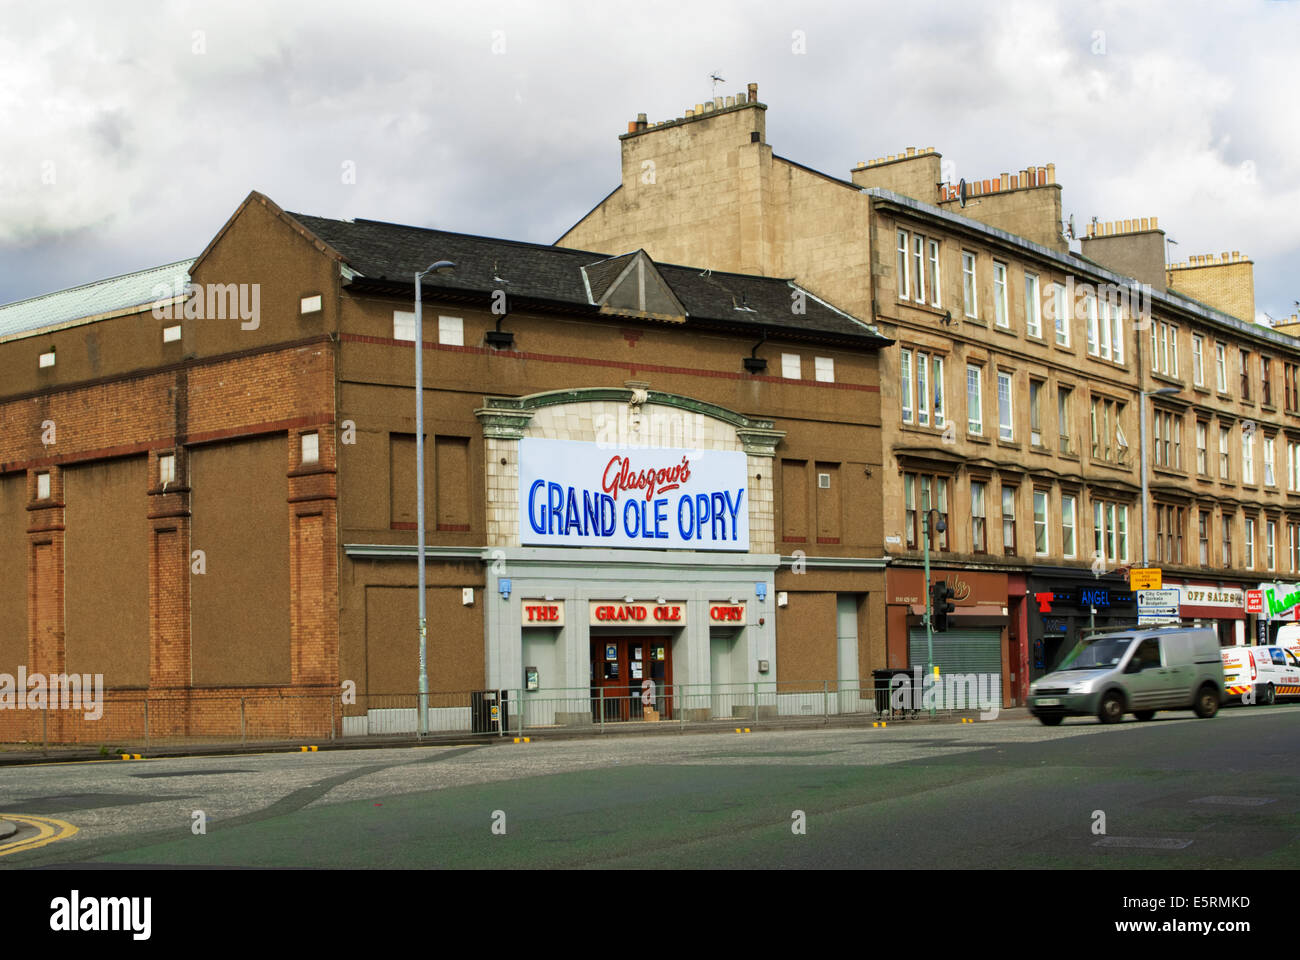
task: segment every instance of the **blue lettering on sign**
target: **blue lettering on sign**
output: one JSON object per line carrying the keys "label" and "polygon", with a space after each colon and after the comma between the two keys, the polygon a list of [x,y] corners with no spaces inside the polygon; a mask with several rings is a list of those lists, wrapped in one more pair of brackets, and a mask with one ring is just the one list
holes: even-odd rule
{"label": "blue lettering on sign", "polygon": [[1098,589],[1080,589],[1080,606],[1110,607],[1110,599],[1108,590]]}
{"label": "blue lettering on sign", "polygon": [[[531,483],[526,498],[527,524],[538,535],[584,538],[591,537],[609,538],[619,534],[618,503],[611,495],[565,485],[540,479]],[[677,530],[683,541],[702,540],[707,536],[714,542],[739,540],[739,521],[744,502],[745,487],[729,490],[681,495],[677,501]],[[648,501],[638,498],[624,501],[621,532],[629,539],[672,539],[669,514],[671,499],[663,498]]]}
{"label": "blue lettering on sign", "polygon": [[623,517],[624,531],[629,538],[634,538],[639,534],[641,516],[636,500],[629,500],[625,505],[623,512]]}
{"label": "blue lettering on sign", "polygon": [[537,508],[538,504],[537,497],[538,491],[546,486],[546,481],[537,479],[530,487],[528,498],[528,516],[530,525],[536,534],[546,534],[546,521],[547,511],[545,503],[542,503],[540,513]]}
{"label": "blue lettering on sign", "polygon": [[[726,539],[727,518],[724,512],[727,508],[726,499],[721,492],[713,492],[711,496],[711,509],[713,514],[712,535],[712,540]],[[722,529],[721,537],[718,533],[718,526],[720,522]]]}
{"label": "blue lettering on sign", "polygon": [[699,540],[703,538],[705,524],[709,521],[711,515],[710,506],[710,498],[708,494],[698,494],[695,496],[696,512],[696,539]]}
{"label": "blue lettering on sign", "polygon": [[577,503],[575,487],[570,486],[567,490],[566,508],[564,530],[565,535],[569,535],[576,528],[579,533],[584,533]]}
{"label": "blue lettering on sign", "polygon": [[737,489],[737,495],[734,505],[727,490],[722,492],[725,499],[726,507],[732,518],[732,541],[737,540],[738,526],[738,522],[737,518],[741,505],[744,493],[744,488]]}
{"label": "blue lettering on sign", "polygon": [[550,481],[547,486],[547,495],[549,516],[547,526],[547,534],[564,534],[563,518],[564,498],[564,490],[560,485]]}
{"label": "blue lettering on sign", "polygon": [[695,526],[695,516],[693,508],[691,495],[687,494],[680,497],[677,511],[679,531],[683,540],[688,541],[693,537]]}
{"label": "blue lettering on sign", "polygon": [[607,494],[600,494],[602,524],[599,531],[601,536],[608,537],[613,536],[616,531],[617,519],[617,511],[616,502],[613,497]]}

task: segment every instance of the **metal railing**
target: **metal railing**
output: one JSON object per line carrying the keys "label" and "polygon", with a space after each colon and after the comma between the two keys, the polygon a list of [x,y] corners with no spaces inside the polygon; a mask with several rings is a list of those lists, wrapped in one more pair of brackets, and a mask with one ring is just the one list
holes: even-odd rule
{"label": "metal railing", "polygon": [[[949,709],[935,711],[907,708],[881,678],[658,685],[648,699],[639,686],[480,690],[428,693],[427,728],[431,736],[502,737],[551,731],[604,733],[656,724],[668,729],[797,724],[968,712]],[[38,709],[0,710],[0,743],[96,745],[110,753],[127,747],[193,743],[325,742],[345,738],[418,737],[419,694],[225,694],[207,691],[166,695],[108,691],[93,714],[50,706]]]}

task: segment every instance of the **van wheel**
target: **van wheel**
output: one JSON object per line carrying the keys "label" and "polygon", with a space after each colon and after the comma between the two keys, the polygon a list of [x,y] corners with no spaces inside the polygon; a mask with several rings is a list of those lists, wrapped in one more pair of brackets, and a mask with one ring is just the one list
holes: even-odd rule
{"label": "van wheel", "polygon": [[1275,703],[1276,699],[1276,693],[1274,685],[1270,683],[1264,689],[1261,701],[1262,704],[1267,705],[1271,705]]}
{"label": "van wheel", "polygon": [[1150,721],[1155,715],[1157,711],[1153,710],[1143,710],[1141,711],[1135,711],[1134,714],[1135,718],[1139,721]]}
{"label": "van wheel", "polygon": [[1218,691],[1212,686],[1207,684],[1198,691],[1194,707],[1194,711],[1199,718],[1211,718],[1215,716],[1219,707],[1219,698]]}
{"label": "van wheel", "polygon": [[1063,715],[1039,715],[1038,718],[1043,725],[1050,726],[1056,726],[1060,725],[1063,719]]}
{"label": "van wheel", "polygon": [[1099,706],[1098,715],[1100,722],[1108,724],[1119,722],[1124,714],[1124,702],[1122,697],[1118,692],[1112,691],[1103,696]]}

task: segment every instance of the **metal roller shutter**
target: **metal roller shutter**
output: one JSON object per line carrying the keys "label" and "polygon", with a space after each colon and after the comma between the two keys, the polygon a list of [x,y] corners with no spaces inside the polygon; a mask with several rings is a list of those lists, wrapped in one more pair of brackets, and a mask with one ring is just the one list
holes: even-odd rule
{"label": "metal roller shutter", "polygon": [[[939,667],[941,677],[952,674],[992,674],[999,677],[993,688],[996,705],[1000,710],[1002,687],[1001,678],[1002,668],[1001,631],[997,629],[974,629],[956,630],[951,629],[933,635],[933,652],[934,664]],[[909,632],[909,666],[921,666],[923,673],[928,664],[926,633],[923,628],[912,628]]]}

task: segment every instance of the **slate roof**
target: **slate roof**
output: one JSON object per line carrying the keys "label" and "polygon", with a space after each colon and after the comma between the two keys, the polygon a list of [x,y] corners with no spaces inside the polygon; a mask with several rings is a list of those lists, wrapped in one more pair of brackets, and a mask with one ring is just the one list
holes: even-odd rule
{"label": "slate roof", "polygon": [[[455,274],[426,276],[425,286],[441,290],[488,295],[494,290],[505,290],[509,298],[546,302],[585,311],[593,308],[581,268],[590,266],[600,276],[612,266],[605,261],[625,256],[629,251],[609,254],[367,220],[337,220],[289,212],[292,217],[343,256],[348,266],[367,280],[411,284],[415,273],[443,258],[458,264]],[[700,268],[658,263],[654,264],[688,312],[687,327],[693,318],[727,325],[779,327],[794,333],[820,334],[890,343],[874,327],[807,295],[803,315],[792,311],[794,286],[790,280],[704,270]]]}
{"label": "slate roof", "polygon": [[189,269],[194,261],[189,259],[91,283],[0,306],[0,338],[53,327],[79,320],[151,304],[155,299],[158,286],[166,286],[169,291],[182,290],[189,279]]}

